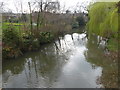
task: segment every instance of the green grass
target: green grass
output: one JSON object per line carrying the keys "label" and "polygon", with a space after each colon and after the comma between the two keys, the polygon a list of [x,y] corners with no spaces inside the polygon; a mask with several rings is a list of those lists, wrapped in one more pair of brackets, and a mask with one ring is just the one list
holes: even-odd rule
{"label": "green grass", "polygon": [[118,41],[116,39],[112,38],[113,39],[110,39],[107,46],[110,51],[114,51],[118,50]]}
{"label": "green grass", "polygon": [[3,24],[10,25],[16,25],[14,26],[24,25],[21,23],[10,23],[7,22]]}
{"label": "green grass", "polygon": [[3,23],[2,26],[3,31],[4,30],[11,26],[12,27],[16,28],[16,30],[20,30],[18,29],[24,24],[20,23]]}
{"label": "green grass", "polygon": [[7,23],[2,23],[2,30],[6,30],[10,28],[15,28],[13,29],[19,33],[19,35],[20,35],[22,31],[21,29],[23,25],[22,23],[9,23],[5,22]]}

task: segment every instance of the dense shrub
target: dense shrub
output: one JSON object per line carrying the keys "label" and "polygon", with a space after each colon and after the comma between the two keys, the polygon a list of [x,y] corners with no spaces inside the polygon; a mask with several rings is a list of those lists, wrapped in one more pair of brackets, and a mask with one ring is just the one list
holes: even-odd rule
{"label": "dense shrub", "polygon": [[44,31],[46,32],[39,32],[39,36],[38,34],[37,38],[35,33],[31,33],[30,31],[26,32],[21,32],[17,31],[15,27],[11,25],[12,26],[9,26],[3,29],[3,50],[2,48],[3,55],[3,59],[11,58],[15,58],[19,56],[28,51],[35,51],[39,49],[41,44],[44,44],[49,43],[53,40],[54,36],[54,34],[50,32]]}
{"label": "dense shrub", "polygon": [[14,27],[10,27],[10,25],[7,29],[3,30],[3,39],[4,43],[8,44],[9,45],[13,44],[14,43],[16,45],[20,44],[19,43],[19,37],[17,32]]}
{"label": "dense shrub", "polygon": [[39,47],[40,49],[40,43],[38,39],[38,37],[37,39],[33,33],[32,35],[29,31],[29,33],[23,33],[22,36],[22,44],[23,44],[21,48],[22,51],[33,51],[38,50]]}
{"label": "dense shrub", "polygon": [[49,42],[53,40],[53,34],[49,32],[40,32],[39,36],[39,40],[40,44],[44,44]]}
{"label": "dense shrub", "polygon": [[2,51],[3,55],[3,58],[11,58],[19,56],[21,53],[19,47],[19,37],[18,33],[15,29],[14,27],[8,27],[7,29],[3,30],[3,36],[2,37],[3,41],[2,39],[3,43],[3,49],[2,47],[3,51],[3,53]]}
{"label": "dense shrub", "polygon": [[3,48],[2,53],[3,59],[16,58],[21,55],[22,55],[22,53],[20,49],[16,47],[9,46],[5,45]]}

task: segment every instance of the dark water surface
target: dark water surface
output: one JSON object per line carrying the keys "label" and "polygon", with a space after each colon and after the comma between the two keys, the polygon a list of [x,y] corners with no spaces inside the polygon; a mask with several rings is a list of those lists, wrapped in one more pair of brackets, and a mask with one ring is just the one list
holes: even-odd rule
{"label": "dark water surface", "polygon": [[111,80],[111,78],[116,78],[110,75],[112,69],[114,72],[117,68],[117,64],[110,61],[104,54],[103,45],[102,43],[99,47],[97,44],[97,39],[93,39],[89,40],[85,37],[87,35],[84,33],[80,34],[78,33],[74,33],[72,34],[67,34],[63,37],[61,37],[53,43],[43,46],[42,47],[39,52],[30,52],[19,58],[14,60],[9,60],[5,62],[3,62],[3,87],[10,88],[47,88],[94,88],[98,88],[107,86],[105,82],[109,83],[110,82],[115,83],[114,88],[116,84],[116,80]]}

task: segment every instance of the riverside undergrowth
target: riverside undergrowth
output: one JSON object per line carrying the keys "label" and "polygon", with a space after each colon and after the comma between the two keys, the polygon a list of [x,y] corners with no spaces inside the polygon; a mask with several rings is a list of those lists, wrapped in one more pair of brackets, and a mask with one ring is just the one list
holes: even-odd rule
{"label": "riverside undergrowth", "polygon": [[55,40],[55,38],[59,36],[60,35],[65,33],[65,30],[63,30],[60,32],[57,30],[49,30],[52,28],[50,28],[47,30],[43,30],[37,31],[33,29],[32,31],[28,30],[22,30],[21,31],[22,27],[21,25],[19,30],[18,26],[10,25],[3,25],[2,40],[2,59],[5,59],[16,58],[22,55],[27,52],[32,51],[36,51],[40,49],[41,45],[49,43]]}

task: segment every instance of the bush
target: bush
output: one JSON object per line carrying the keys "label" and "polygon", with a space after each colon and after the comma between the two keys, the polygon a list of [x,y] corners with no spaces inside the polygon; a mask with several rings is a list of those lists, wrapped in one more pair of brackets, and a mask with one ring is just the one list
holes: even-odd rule
{"label": "bush", "polygon": [[49,32],[40,32],[39,36],[39,40],[40,44],[43,44],[48,43],[53,40],[53,34]]}
{"label": "bush", "polygon": [[19,44],[19,38],[18,33],[15,29],[14,27],[10,27],[10,25],[7,29],[3,30],[3,37],[2,35],[3,39],[2,37],[4,43],[6,43],[8,45],[14,45],[12,44],[17,45]]}
{"label": "bush", "polygon": [[2,53],[3,55],[2,54],[3,59],[14,58],[18,57],[18,56],[22,55],[22,53],[20,49],[18,48],[13,47],[11,46],[7,46],[7,45],[3,47],[2,49]]}
{"label": "bush", "polygon": [[3,36],[2,40],[3,44],[2,52],[3,54],[3,58],[11,58],[16,57],[22,54],[21,53],[21,52],[19,48],[19,38],[18,33],[15,29],[14,27],[8,27],[8,28],[3,30]]}

